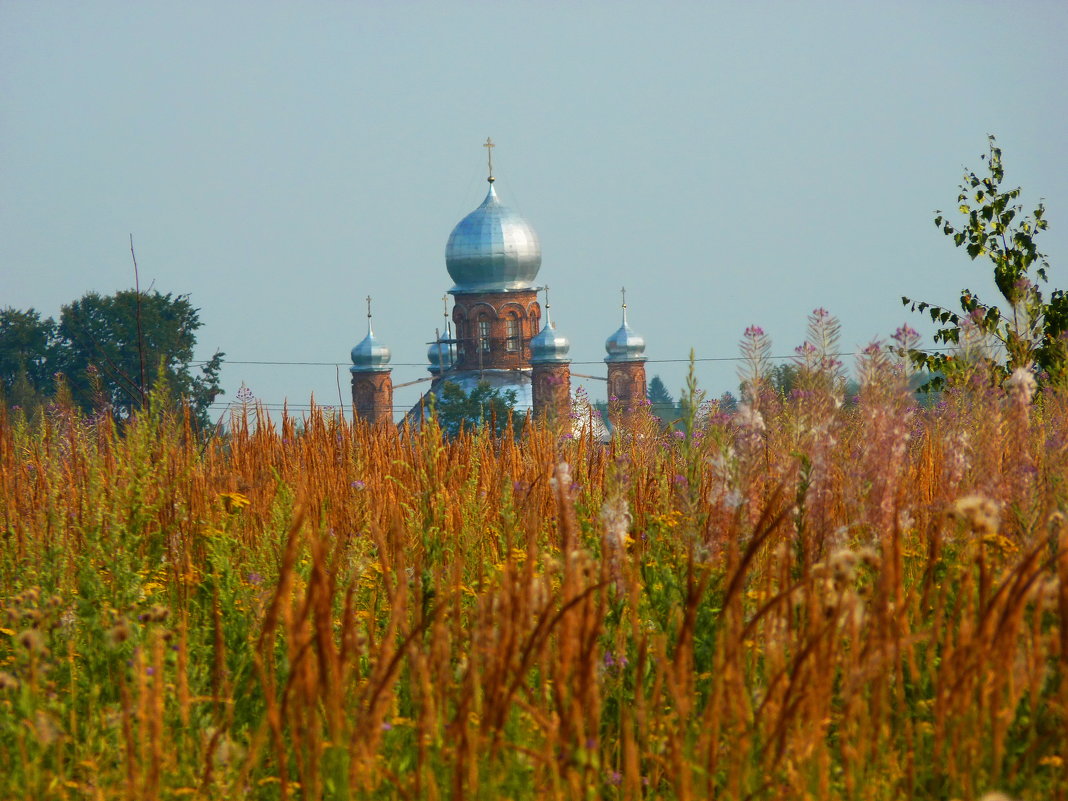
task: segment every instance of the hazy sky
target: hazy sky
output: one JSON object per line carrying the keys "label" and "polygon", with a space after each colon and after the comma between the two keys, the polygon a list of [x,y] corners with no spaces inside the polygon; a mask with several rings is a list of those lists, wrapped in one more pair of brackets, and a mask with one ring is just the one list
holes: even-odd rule
{"label": "hazy sky", "polygon": [[[760,323],[785,355],[801,342],[807,314],[822,305],[841,318],[846,351],[920,320],[900,306],[901,294],[952,304],[963,286],[992,293],[987,266],[971,262],[932,225],[933,209],[953,209],[963,167],[980,168],[988,133],[996,133],[1005,153],[1008,185],[1023,185],[1025,203],[1046,199],[1051,228],[1040,240],[1053,263],[1052,284],[1068,286],[1068,2],[654,3],[61,2],[0,0],[0,304],[58,315],[60,306],[92,289],[106,294],[133,285],[128,236],[134,235],[143,286],[189,295],[200,311],[199,356],[223,349],[225,400],[244,382],[265,402],[337,404],[335,367],[243,365],[236,361],[348,362],[348,351],[365,334],[364,295],[375,296],[375,331],[393,350],[395,384],[425,377],[426,344],[441,321],[441,294],[451,286],[442,255],[450,230],[485,195],[485,138],[492,135],[499,196],[526,216],[539,233],[557,328],[572,340],[576,371],[603,374],[604,340],[619,325],[619,286],[627,285],[632,326],[647,338],[649,360],[733,357],[745,326]],[[716,395],[737,385],[733,361],[700,362],[700,382]],[[650,363],[674,392],[682,382],[685,364]],[[397,404],[413,403],[424,385],[397,391]]]}

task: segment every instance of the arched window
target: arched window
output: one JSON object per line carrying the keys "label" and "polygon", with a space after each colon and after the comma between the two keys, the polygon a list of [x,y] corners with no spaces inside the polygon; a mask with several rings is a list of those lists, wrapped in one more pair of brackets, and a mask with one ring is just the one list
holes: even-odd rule
{"label": "arched window", "polygon": [[491,351],[490,338],[490,323],[488,319],[484,317],[480,317],[478,324],[479,348],[482,352],[487,353]]}
{"label": "arched window", "polygon": [[520,337],[520,328],[518,319],[513,315],[509,315],[506,321],[506,350],[513,353],[519,349]]}

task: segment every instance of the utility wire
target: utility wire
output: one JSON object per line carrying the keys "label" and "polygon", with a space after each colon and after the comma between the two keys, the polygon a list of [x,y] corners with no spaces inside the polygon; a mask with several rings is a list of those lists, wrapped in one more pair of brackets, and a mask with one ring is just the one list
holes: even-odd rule
{"label": "utility wire", "polygon": [[[303,366],[332,366],[337,367],[346,366],[348,362],[291,361],[244,360],[224,360],[223,365]],[[729,357],[719,356],[717,357],[696,357],[691,361],[698,362],[717,362],[746,361],[746,357],[738,356]],[[692,360],[688,358],[658,359],[646,359],[645,364],[688,363]],[[427,362],[411,363],[398,363],[391,363],[389,367],[416,367],[427,368]],[[603,360],[571,361],[572,365],[590,365],[605,364]],[[796,354],[770,356],[766,358],[773,360],[786,360],[796,358]],[[835,358],[861,355],[862,352],[844,352],[830,355]],[[950,351],[956,348],[925,348],[924,351]],[[194,360],[189,363],[195,365],[207,364],[207,361]]]}

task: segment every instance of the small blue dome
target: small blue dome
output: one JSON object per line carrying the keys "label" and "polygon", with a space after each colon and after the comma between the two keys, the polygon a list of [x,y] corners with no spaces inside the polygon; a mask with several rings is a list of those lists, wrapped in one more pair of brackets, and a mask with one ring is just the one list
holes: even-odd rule
{"label": "small blue dome", "polygon": [[515,290],[531,288],[541,266],[540,243],[534,230],[522,217],[499,201],[491,180],[489,191],[482,204],[458,223],[451,233],[446,248],[446,266],[456,285],[449,291],[454,293]]}
{"label": "small blue dome", "polygon": [[541,331],[530,340],[531,364],[563,364],[571,362],[568,356],[570,348],[569,340],[562,335],[557,333],[550,318],[548,305],[546,305],[545,320]]}
{"label": "small blue dome", "polygon": [[390,349],[384,345],[375,337],[369,321],[368,326],[368,332],[365,338],[351,350],[351,359],[353,366],[349,368],[351,372],[375,372],[389,370],[388,366],[391,359]]}
{"label": "small blue dome", "polygon": [[645,361],[645,339],[631,329],[628,323],[626,313],[626,308],[624,305],[622,326],[607,339],[605,344],[607,355],[604,362],[628,362]]}
{"label": "small blue dome", "polygon": [[455,365],[457,358],[457,351],[455,343],[445,341],[446,337],[431,343],[428,348],[427,355],[429,363],[428,371],[437,376],[443,370],[448,371]]}

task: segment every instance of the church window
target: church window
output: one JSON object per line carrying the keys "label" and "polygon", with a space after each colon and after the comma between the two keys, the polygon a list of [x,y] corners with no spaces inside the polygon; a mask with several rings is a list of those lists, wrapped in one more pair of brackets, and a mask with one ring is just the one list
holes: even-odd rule
{"label": "church window", "polygon": [[518,350],[519,342],[519,321],[514,317],[507,318],[507,334],[506,349],[511,352]]}
{"label": "church window", "polygon": [[479,346],[482,352],[490,352],[490,324],[488,320],[482,319],[478,321],[479,337]]}

